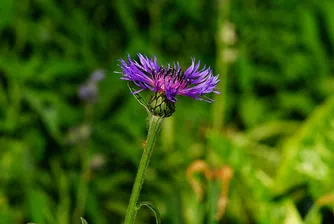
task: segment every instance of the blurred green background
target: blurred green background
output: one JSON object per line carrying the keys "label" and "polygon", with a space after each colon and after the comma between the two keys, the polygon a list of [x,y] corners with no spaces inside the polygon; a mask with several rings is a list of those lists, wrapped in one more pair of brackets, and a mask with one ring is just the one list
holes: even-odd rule
{"label": "blurred green background", "polygon": [[[179,61],[184,69],[190,65],[192,56],[213,68],[215,74],[220,74],[220,95],[211,96],[216,102],[211,104],[179,96],[176,113],[165,121],[153,155],[140,200],[151,201],[160,211],[163,224],[233,223],[238,224],[334,224],[334,131],[334,2],[330,0],[317,1],[313,0],[233,0],[98,0],[0,0],[0,224],[18,224],[32,222],[42,224],[79,224],[81,215],[91,224],[122,223],[147,131],[147,114],[130,93],[125,81],[120,80],[118,59],[141,52],[151,57],[156,55],[161,64]],[[141,208],[137,216],[137,224],[155,223],[154,215],[148,208]]]}

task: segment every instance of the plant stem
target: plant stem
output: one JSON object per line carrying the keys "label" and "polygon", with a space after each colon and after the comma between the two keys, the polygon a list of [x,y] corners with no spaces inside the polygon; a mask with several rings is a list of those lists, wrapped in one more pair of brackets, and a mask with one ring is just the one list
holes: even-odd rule
{"label": "plant stem", "polygon": [[155,143],[160,131],[163,119],[163,118],[151,115],[151,117],[149,123],[149,128],[145,146],[144,149],[140,162],[135,180],[132,191],[125,219],[125,224],[133,224],[136,216],[137,208],[136,208],[142,185],[144,181],[144,177],[150,160]]}
{"label": "plant stem", "polygon": [[[79,143],[79,151],[81,166],[81,174],[78,183],[76,199],[76,207],[75,207],[72,219],[72,223],[79,223],[80,216],[83,216],[86,208],[89,186],[91,171],[89,163],[90,161],[90,140],[91,142],[90,136]],[[84,112],[84,123],[86,127],[86,124],[90,130],[92,128],[93,118],[93,104],[89,103],[85,105]]]}
{"label": "plant stem", "polygon": [[218,15],[217,22],[217,27],[216,42],[218,51],[217,60],[216,65],[217,63],[217,70],[219,71],[221,79],[217,86],[221,93],[220,95],[215,95],[214,98],[215,102],[213,105],[213,112],[212,116],[213,120],[213,131],[220,132],[224,125],[226,118],[226,102],[228,98],[227,82],[228,64],[224,57],[224,52],[227,48],[226,43],[222,39],[221,34],[224,28],[224,24],[227,20],[229,16],[230,8],[230,1],[229,0],[225,1],[217,1],[217,11]]}

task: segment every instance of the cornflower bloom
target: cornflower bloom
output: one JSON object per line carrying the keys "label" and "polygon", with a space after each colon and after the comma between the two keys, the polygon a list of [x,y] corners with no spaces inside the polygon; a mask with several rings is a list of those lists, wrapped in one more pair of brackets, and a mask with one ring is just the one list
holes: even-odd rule
{"label": "cornflower bloom", "polygon": [[[202,100],[208,102],[213,102],[213,100],[204,95],[210,93],[220,93],[215,89],[219,81],[218,76],[214,76],[210,67],[200,69],[200,60],[196,64],[194,58],[192,58],[192,64],[184,72],[181,68],[179,63],[169,64],[166,66],[159,65],[156,56],[152,59],[142,54],[138,54],[139,61],[133,60],[129,55],[127,61],[120,59],[120,66],[122,70],[122,79],[134,83],[139,89],[131,93],[133,94],[137,94],[142,91],[148,89],[156,93],[150,100],[148,104],[148,109],[155,115],[166,117],[170,116],[175,110],[176,95],[182,95],[191,97],[197,100]],[[164,103],[167,107],[161,108]]]}

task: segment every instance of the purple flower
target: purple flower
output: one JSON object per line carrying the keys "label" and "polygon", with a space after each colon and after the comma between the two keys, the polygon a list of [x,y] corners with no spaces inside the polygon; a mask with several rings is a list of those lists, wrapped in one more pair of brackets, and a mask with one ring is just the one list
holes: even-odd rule
{"label": "purple flower", "polygon": [[127,61],[120,59],[122,72],[123,75],[121,79],[132,82],[139,87],[139,90],[131,93],[135,94],[147,89],[157,93],[164,93],[169,101],[174,102],[176,101],[176,95],[183,95],[191,97],[198,100],[203,100],[207,102],[213,102],[213,100],[205,96],[205,94],[213,92],[214,93],[220,93],[215,89],[219,81],[218,76],[214,76],[211,69],[204,66],[204,68],[200,69],[200,62],[196,63],[194,58],[192,58],[192,64],[184,72],[181,68],[179,63],[169,64],[166,66],[159,65],[155,56],[153,59],[138,53],[139,61],[132,60],[129,54]]}
{"label": "purple flower", "polygon": [[105,77],[105,71],[102,69],[98,69],[94,71],[90,77],[89,81],[96,82],[103,80]]}
{"label": "purple flower", "polygon": [[98,88],[97,83],[104,79],[105,75],[105,71],[101,69],[98,69],[93,72],[90,77],[85,83],[81,84],[78,90],[78,95],[80,99],[86,102],[92,103],[96,103],[96,102],[98,99]]}

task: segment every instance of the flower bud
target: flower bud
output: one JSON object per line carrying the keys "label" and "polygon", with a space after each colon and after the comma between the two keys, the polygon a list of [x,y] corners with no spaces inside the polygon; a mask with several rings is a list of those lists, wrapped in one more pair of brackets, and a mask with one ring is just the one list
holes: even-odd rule
{"label": "flower bud", "polygon": [[166,96],[164,92],[157,92],[156,94],[151,97],[148,103],[148,108],[153,115],[161,117],[168,117],[172,115],[175,111],[175,103],[171,102]]}

